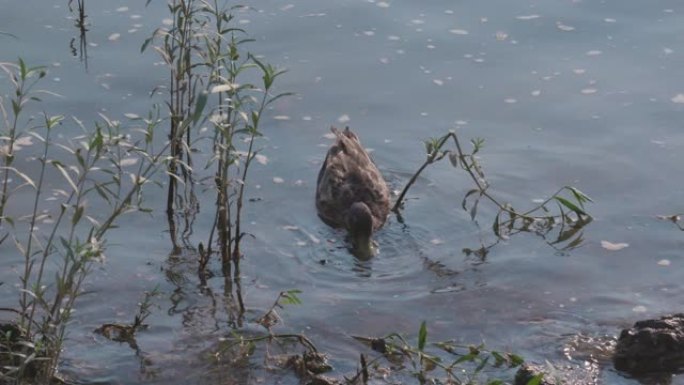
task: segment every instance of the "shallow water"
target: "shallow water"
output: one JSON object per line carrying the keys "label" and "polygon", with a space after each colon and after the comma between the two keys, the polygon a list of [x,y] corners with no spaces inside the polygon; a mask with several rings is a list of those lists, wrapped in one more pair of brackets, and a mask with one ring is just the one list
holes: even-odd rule
{"label": "shallow water", "polygon": [[[252,1],[253,11],[238,12],[238,22],[257,40],[249,47],[272,64],[289,69],[277,88],[298,94],[275,104],[264,127],[266,164],[253,167],[251,196],[261,199],[247,205],[249,239],[244,246],[243,288],[249,321],[267,309],[281,290],[300,288],[303,305],[284,308],[282,331],[304,332],[323,350],[331,353],[338,374],[354,371],[362,347],[350,335],[382,335],[394,331],[415,335],[422,320],[427,320],[431,340],[456,339],[511,350],[533,359],[563,360],[562,348],[576,335],[611,336],[636,320],[682,310],[683,233],[655,216],[680,212],[684,148],[681,69],[684,64],[683,9],[680,1],[445,2],[306,1]],[[65,351],[65,370],[93,383],[190,383],[201,377],[212,383],[296,381],[267,371],[242,367],[224,375],[205,357],[234,322],[221,309],[222,279],[211,279],[214,297],[198,290],[192,253],[172,257],[162,211],[153,217],[129,216],[111,236],[107,263],[94,271],[87,287],[96,294],[82,297]],[[596,201],[588,209],[596,218],[584,231],[584,246],[561,254],[534,235],[520,234],[491,248],[484,264],[465,256],[462,250],[495,241],[488,229],[495,209],[480,207],[480,231],[459,205],[471,182],[445,162],[428,169],[410,192],[402,225],[393,217],[377,237],[381,253],[371,261],[357,262],[343,247],[343,236],[318,220],[313,203],[315,179],[329,141],[324,136],[331,124],[349,125],[357,131],[394,189],[399,189],[424,159],[422,140],[456,128],[461,138],[482,137],[487,141],[480,157],[495,195],[521,209],[571,183]],[[69,42],[79,37],[66,3],[0,0],[0,30],[17,35],[17,39],[0,36],[1,61],[22,59],[33,65],[48,65],[50,74],[42,87],[61,94],[64,98],[47,98],[40,108],[94,122],[99,112],[120,120],[125,113],[145,114],[151,104],[149,91],[166,81],[167,73],[153,52],[139,53],[143,40],[168,17],[163,1],[146,7],[134,1],[88,2],[88,64],[73,55]],[[143,290],[161,289],[160,307],[149,320],[151,328],[138,337],[145,359],[137,358],[129,347],[101,339],[91,331],[106,322],[130,320]],[[605,384],[637,384],[621,377],[607,365],[601,373]],[[17,274],[15,262],[4,260],[1,281],[12,283]],[[629,243],[626,249],[611,252],[601,246],[601,241]],[[12,307],[16,291],[12,285],[2,285],[0,291]],[[208,232],[207,220],[196,225],[195,234]]]}

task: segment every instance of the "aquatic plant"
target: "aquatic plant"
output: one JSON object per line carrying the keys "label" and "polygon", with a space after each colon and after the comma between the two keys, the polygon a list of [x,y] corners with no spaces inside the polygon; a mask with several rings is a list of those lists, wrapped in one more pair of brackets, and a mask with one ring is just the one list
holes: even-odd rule
{"label": "aquatic plant", "polygon": [[[192,232],[192,222],[200,207],[194,191],[197,181],[192,152],[204,153],[198,130],[205,122],[211,126],[211,153],[204,169],[213,171],[213,186],[215,197],[214,225],[206,242],[198,245],[200,257],[198,272],[202,281],[206,280],[208,261],[214,253],[219,254],[224,277],[239,277],[240,243],[246,233],[242,225],[244,202],[250,166],[259,152],[256,141],[262,134],[260,130],[262,115],[266,107],[288,93],[272,94],[275,79],[284,72],[243,50],[243,45],[250,41],[242,29],[234,27],[232,10],[236,9],[218,1],[173,0],[168,7],[174,22],[169,28],[159,28],[142,46],[143,51],[152,43],[157,42],[155,48],[170,69],[170,84],[168,88],[170,124],[169,138],[171,142],[168,169],[167,215],[173,248],[177,251],[180,246],[176,221],[177,217],[185,223],[182,238],[183,245],[190,246],[189,237]],[[261,76],[261,84],[251,83],[255,76]],[[245,310],[241,298],[238,294],[240,309]],[[210,178],[204,174],[200,179]],[[179,185],[185,186],[180,192]]]}
{"label": "aquatic plant", "polygon": [[[83,294],[83,284],[93,264],[103,259],[106,246],[105,234],[116,226],[117,219],[129,212],[144,211],[142,189],[162,161],[166,146],[155,152],[154,131],[160,120],[157,112],[151,110],[143,126],[130,131],[103,115],[93,129],[88,129],[76,118],[72,124],[83,133],[66,141],[54,140],[56,130],[65,123],[63,116],[43,116],[42,122],[24,121],[22,116],[30,102],[40,101],[39,95],[52,93],[34,89],[38,81],[46,75],[43,67],[29,67],[21,59],[16,63],[0,63],[0,68],[7,76],[13,88],[7,109],[7,101],[0,99],[0,112],[2,116],[2,181],[0,207],[2,240],[12,239],[16,250],[15,255],[23,260],[20,278],[19,308],[6,307],[2,310],[16,314],[16,329],[20,335],[11,337],[22,343],[1,346],[9,353],[0,358],[3,364],[0,377],[21,383],[29,378],[47,384],[54,376],[69,322],[77,299]],[[9,212],[12,198],[20,192],[25,200],[28,194],[33,194],[30,212]],[[34,140],[42,144],[39,155],[18,161],[17,156],[21,148],[31,146]],[[46,175],[52,171],[62,178],[63,187],[52,189],[52,196],[47,199]]]}
{"label": "aquatic plant", "polygon": [[[303,383],[332,384],[367,384],[371,378],[381,378],[385,381],[397,383],[409,383],[412,378],[419,384],[484,385],[500,385],[513,383],[515,369],[521,368],[525,361],[521,356],[512,353],[489,349],[482,344],[465,344],[451,340],[432,342],[428,340],[427,322],[422,322],[416,335],[412,339],[394,331],[382,337],[351,336],[356,340],[367,346],[379,355],[369,358],[367,353],[359,353],[359,369],[351,375],[335,375],[332,367],[328,363],[328,355],[318,349],[314,343],[302,333],[283,333],[272,330],[283,321],[275,309],[281,309],[286,305],[301,305],[300,290],[289,290],[280,292],[273,305],[253,321],[267,329],[265,334],[234,330],[209,355],[218,362],[232,362],[249,367],[249,361],[257,356],[258,349],[264,349],[265,365],[271,368],[274,364],[284,370],[293,370]],[[525,385],[538,385],[544,375],[534,373]]]}
{"label": "aquatic plant", "polygon": [[78,56],[80,61],[84,64],[86,71],[88,70],[88,45],[87,40],[88,24],[86,21],[87,16],[85,12],[85,0],[77,0],[77,9],[72,8],[74,0],[69,0],[68,5],[69,10],[73,13],[76,11],[75,20],[75,26],[79,32],[79,38],[78,36],[79,43],[78,50],[76,47],[76,38],[72,38],[69,44],[71,52],[74,57]]}
{"label": "aquatic plant", "polygon": [[[483,149],[484,140],[479,138],[471,140],[472,152],[465,152],[455,131],[451,131],[442,136],[425,141],[426,159],[410,179],[400,193],[392,209],[401,219],[400,211],[404,207],[406,194],[422,172],[429,166],[445,158],[455,167],[465,171],[473,182],[474,187],[466,192],[461,204],[462,209],[469,213],[473,222],[477,216],[479,203],[483,199],[493,204],[498,210],[491,227],[498,240],[494,243],[476,250],[465,249],[466,254],[477,253],[481,256],[485,256],[489,249],[499,241],[521,232],[531,232],[543,237],[550,246],[561,251],[572,250],[583,243],[582,228],[593,220],[585,208],[585,203],[592,202],[591,198],[573,186],[563,186],[548,198],[531,208],[524,211],[516,210],[511,203],[503,203],[489,192],[490,185],[476,155]],[[556,238],[550,241],[546,240],[548,233],[558,228]],[[450,143],[454,144],[452,148],[444,148]],[[558,247],[561,243],[565,246]]]}
{"label": "aquatic plant", "polygon": [[[381,370],[380,362],[382,358],[390,362],[395,371],[409,370],[420,384],[434,383],[456,385],[474,385],[478,384],[497,385],[509,384],[512,377],[510,369],[518,368],[525,362],[522,357],[512,353],[489,350],[483,344],[475,345],[464,344],[453,341],[442,341],[428,344],[428,332],[426,323],[424,320],[420,325],[415,343],[411,344],[407,338],[398,333],[391,333],[386,336],[378,338],[361,337],[355,336],[354,338],[368,345],[381,355],[369,361],[362,354],[360,369],[354,377],[346,381],[353,384],[359,377],[363,377],[363,384],[367,382],[373,371]],[[538,385],[543,375],[538,375],[530,380],[526,385]]]}
{"label": "aquatic plant", "polygon": [[105,323],[94,331],[113,341],[128,343],[131,348],[136,351],[137,356],[142,353],[138,346],[135,337],[136,333],[141,330],[147,329],[148,325],[144,322],[151,314],[151,309],[153,305],[152,299],[160,294],[157,286],[151,291],[146,291],[143,295],[143,299],[138,305],[138,310],[132,322],[128,324],[114,323]]}
{"label": "aquatic plant", "polygon": [[[80,30],[83,34],[87,30],[87,26],[86,21],[87,16],[85,12],[85,0],[76,0],[77,5],[76,10],[77,12],[76,25]],[[69,0],[68,5],[70,12],[74,12],[72,5],[74,2],[74,0]]]}
{"label": "aquatic plant", "polygon": [[[222,362],[241,362],[245,366],[254,355],[259,345],[264,347],[266,351],[265,358],[267,365],[275,364],[284,369],[293,369],[296,375],[303,381],[308,381],[314,379],[320,374],[333,369],[327,362],[327,355],[319,351],[313,341],[302,333],[280,333],[274,332],[273,328],[283,321],[275,309],[282,309],[286,305],[298,305],[302,303],[298,295],[302,292],[293,288],[293,290],[281,291],[272,305],[259,317],[253,321],[268,330],[265,334],[258,333],[252,334],[246,331],[236,330],[232,331],[230,336],[223,338],[221,344],[211,353],[211,357],[215,359],[217,363]],[[274,349],[278,349],[280,354],[274,354]]]}

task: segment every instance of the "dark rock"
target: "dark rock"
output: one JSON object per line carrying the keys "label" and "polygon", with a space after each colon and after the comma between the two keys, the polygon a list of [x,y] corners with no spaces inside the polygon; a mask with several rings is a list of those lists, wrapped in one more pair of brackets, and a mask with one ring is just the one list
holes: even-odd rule
{"label": "dark rock", "polygon": [[657,372],[681,372],[684,367],[684,314],[674,314],[655,319],[640,321],[636,322],[632,328],[622,330],[618,339],[613,360],[616,369],[637,376]]}

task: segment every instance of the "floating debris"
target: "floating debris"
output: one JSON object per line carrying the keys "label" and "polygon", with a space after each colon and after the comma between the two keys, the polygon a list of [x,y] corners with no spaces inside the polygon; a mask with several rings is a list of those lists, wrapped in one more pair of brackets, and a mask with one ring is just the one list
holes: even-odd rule
{"label": "floating debris", "polygon": [[558,29],[562,31],[568,32],[576,30],[575,29],[575,28],[571,26],[563,24],[562,22],[557,22],[556,24]]}
{"label": "floating debris", "polygon": [[629,247],[629,243],[613,243],[608,241],[602,240],[601,242],[601,246],[605,249],[611,251],[618,251],[623,249]]}
{"label": "floating debris", "polygon": [[684,104],[684,94],[680,93],[671,98],[671,101],[674,103],[680,104]]}
{"label": "floating debris", "polygon": [[467,35],[470,33],[466,30],[460,29],[450,29],[449,32],[456,35]]}
{"label": "floating debris", "polygon": [[128,166],[134,165],[138,163],[139,159],[138,158],[130,157],[129,158],[125,158],[123,159],[119,162],[119,166],[123,167]]}

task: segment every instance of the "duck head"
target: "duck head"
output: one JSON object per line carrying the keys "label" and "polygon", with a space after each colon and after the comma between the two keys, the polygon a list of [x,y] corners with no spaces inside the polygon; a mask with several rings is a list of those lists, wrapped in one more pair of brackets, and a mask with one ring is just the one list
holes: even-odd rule
{"label": "duck head", "polygon": [[346,221],[347,228],[353,247],[352,253],[360,259],[367,259],[373,256],[374,252],[371,237],[373,230],[373,219],[371,210],[364,202],[356,202],[348,209]]}

